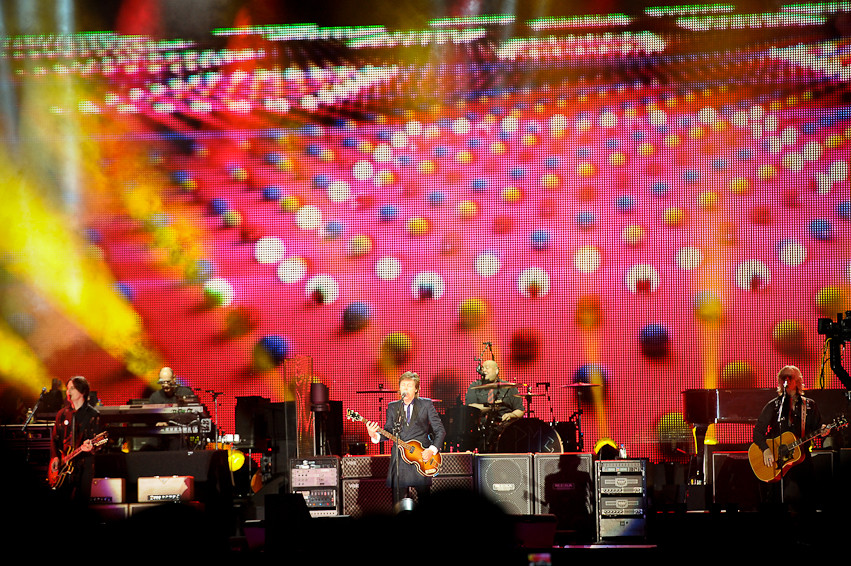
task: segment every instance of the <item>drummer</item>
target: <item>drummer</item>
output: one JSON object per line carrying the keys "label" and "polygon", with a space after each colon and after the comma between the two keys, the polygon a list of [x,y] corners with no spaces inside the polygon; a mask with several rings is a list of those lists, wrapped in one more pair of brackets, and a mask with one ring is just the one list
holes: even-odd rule
{"label": "drummer", "polygon": [[465,404],[480,410],[485,414],[495,411],[496,417],[503,423],[507,423],[524,415],[523,403],[515,384],[499,380],[499,367],[495,360],[486,360],[481,363],[481,378],[470,384],[466,393]]}

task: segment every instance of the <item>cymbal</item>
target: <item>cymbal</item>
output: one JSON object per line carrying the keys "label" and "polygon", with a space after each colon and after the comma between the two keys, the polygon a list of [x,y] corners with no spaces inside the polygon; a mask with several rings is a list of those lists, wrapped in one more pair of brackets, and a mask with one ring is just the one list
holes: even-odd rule
{"label": "cymbal", "polygon": [[528,393],[524,394],[517,394],[513,396],[516,397],[523,398],[526,397],[531,397],[542,396],[547,395],[544,393]]}
{"label": "cymbal", "polygon": [[471,386],[470,389],[492,389],[507,388],[516,387],[517,385],[516,383],[506,382],[493,382],[475,386]]}
{"label": "cymbal", "polygon": [[384,393],[393,394],[397,394],[398,392],[392,389],[378,389],[374,390],[362,390],[356,391],[356,394],[380,394]]}
{"label": "cymbal", "polygon": [[557,387],[559,388],[584,388],[597,387],[602,386],[599,384],[580,382],[575,383],[565,385]]}

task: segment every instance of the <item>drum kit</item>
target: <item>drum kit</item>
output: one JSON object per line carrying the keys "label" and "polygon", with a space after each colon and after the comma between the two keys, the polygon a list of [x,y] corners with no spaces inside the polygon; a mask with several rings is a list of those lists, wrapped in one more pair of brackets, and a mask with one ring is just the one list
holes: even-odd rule
{"label": "drum kit", "polygon": [[[525,393],[512,393],[514,397],[522,399],[525,403],[524,417],[503,422],[500,417],[501,409],[507,402],[503,399],[497,399],[485,404],[485,411],[465,405],[468,414],[466,430],[458,431],[466,445],[459,443],[457,447],[462,450],[477,450],[483,453],[557,453],[583,450],[583,438],[581,430],[581,402],[579,409],[565,422],[555,422],[552,400],[550,393],[551,384],[547,382],[535,384],[546,389],[542,392],[532,392],[532,386],[510,382],[496,381],[472,386],[471,390],[508,390],[524,385],[527,389]],[[531,405],[534,397],[546,397],[549,407],[550,418],[548,423],[533,416]],[[599,384],[575,382],[556,388],[565,392],[572,391],[581,395]]]}

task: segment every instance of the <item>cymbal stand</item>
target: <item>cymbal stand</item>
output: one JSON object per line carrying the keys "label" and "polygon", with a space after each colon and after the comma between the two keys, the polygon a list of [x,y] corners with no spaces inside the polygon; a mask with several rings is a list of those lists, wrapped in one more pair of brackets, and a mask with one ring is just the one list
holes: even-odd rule
{"label": "cymbal stand", "polygon": [[580,453],[583,449],[584,441],[582,429],[582,416],[583,412],[580,401],[578,410],[571,415],[570,419],[576,423],[577,448]]}
{"label": "cymbal stand", "polygon": [[549,410],[551,426],[555,426],[555,422],[554,411],[552,400],[550,392],[550,382],[544,382],[540,383],[537,383],[536,386],[545,386],[545,394]]}

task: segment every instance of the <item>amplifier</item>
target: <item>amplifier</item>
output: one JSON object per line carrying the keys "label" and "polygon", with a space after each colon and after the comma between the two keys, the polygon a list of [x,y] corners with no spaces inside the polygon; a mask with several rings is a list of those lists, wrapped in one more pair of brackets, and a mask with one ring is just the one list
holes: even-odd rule
{"label": "amplifier", "polygon": [[620,516],[643,516],[645,511],[645,498],[640,496],[638,497],[610,497],[600,498],[598,503],[599,507],[598,511],[601,517]]}
{"label": "amplifier", "polygon": [[190,501],[194,500],[194,478],[191,476],[156,476],[152,477],[138,477],[138,499],[139,503],[150,502],[183,501]]}
{"label": "amplifier", "polygon": [[123,478],[93,478],[91,483],[90,502],[92,503],[107,504],[124,503],[126,499],[126,480]]}
{"label": "amplifier", "polygon": [[441,466],[437,477],[444,476],[473,476],[473,452],[441,452]]}
{"label": "amplifier", "polygon": [[340,511],[339,490],[339,480],[340,460],[336,455],[311,459],[292,459],[290,468],[290,484],[292,493],[301,494],[312,517],[327,516],[338,516]]}
{"label": "amplifier", "polygon": [[375,455],[373,456],[343,456],[341,464],[341,476],[343,479],[354,478],[386,478],[389,466],[390,455]]}
{"label": "amplifier", "polygon": [[599,493],[604,495],[623,494],[629,494],[642,495],[645,489],[643,476],[637,475],[627,475],[611,476],[601,475],[598,479],[598,487]]}

